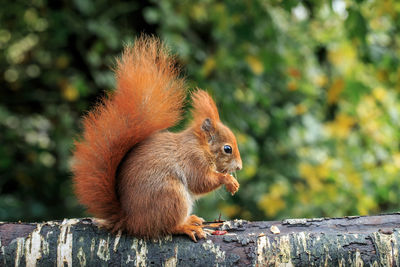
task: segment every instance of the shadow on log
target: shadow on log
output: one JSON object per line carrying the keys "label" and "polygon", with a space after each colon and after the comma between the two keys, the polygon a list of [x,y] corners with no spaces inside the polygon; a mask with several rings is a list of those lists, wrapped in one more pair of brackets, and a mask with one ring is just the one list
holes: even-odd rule
{"label": "shadow on log", "polygon": [[293,266],[308,266],[312,265],[337,266],[399,266],[400,260],[399,252],[400,246],[400,213],[383,215],[359,217],[303,219],[290,219],[279,222],[250,222],[239,220],[225,222],[221,228],[228,233],[224,235],[211,235],[205,240],[194,243],[185,236],[168,236],[158,240],[143,240],[119,234],[113,235],[95,226],[91,219],[69,219],[40,223],[0,223],[0,266],[159,266],[274,266],[278,265]]}

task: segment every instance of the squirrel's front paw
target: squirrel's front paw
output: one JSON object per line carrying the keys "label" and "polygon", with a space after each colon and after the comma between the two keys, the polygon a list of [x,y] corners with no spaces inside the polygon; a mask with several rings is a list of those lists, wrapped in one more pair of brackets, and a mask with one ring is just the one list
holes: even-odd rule
{"label": "squirrel's front paw", "polygon": [[225,186],[228,192],[229,192],[233,195],[237,192],[239,188],[239,184],[238,181],[231,175],[230,174],[226,175],[226,179],[227,178],[225,182]]}

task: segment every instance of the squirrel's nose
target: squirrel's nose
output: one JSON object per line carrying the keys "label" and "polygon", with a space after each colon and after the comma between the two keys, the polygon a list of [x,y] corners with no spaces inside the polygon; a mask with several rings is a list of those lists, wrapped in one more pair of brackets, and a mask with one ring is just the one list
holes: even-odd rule
{"label": "squirrel's nose", "polygon": [[242,164],[243,163],[239,162],[236,167],[237,172],[238,171],[242,169]]}

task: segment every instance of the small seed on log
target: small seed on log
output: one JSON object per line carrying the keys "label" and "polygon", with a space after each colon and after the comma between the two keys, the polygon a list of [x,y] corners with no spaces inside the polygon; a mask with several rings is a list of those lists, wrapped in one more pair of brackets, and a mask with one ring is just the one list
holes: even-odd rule
{"label": "small seed on log", "polygon": [[278,227],[274,225],[273,224],[270,228],[270,231],[274,234],[280,234],[280,231]]}

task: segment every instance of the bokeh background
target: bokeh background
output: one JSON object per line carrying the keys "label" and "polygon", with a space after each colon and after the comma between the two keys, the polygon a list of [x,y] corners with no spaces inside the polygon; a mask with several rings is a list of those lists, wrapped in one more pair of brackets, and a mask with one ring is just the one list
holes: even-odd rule
{"label": "bokeh background", "polygon": [[114,84],[112,68],[124,45],[131,42],[141,33],[156,34],[177,53],[190,87],[199,87],[209,90],[217,101],[223,121],[236,133],[245,168],[237,174],[241,189],[233,198],[222,188],[196,203],[196,212],[208,220],[216,219],[221,212],[222,218],[241,218],[255,220],[268,220],[285,218],[376,214],[400,210],[400,142],[400,106],[399,102],[400,82],[400,2],[393,0],[288,0],[223,1],[209,0],[118,1],[92,0],[52,1],[47,0],[18,0],[1,3],[0,16],[0,221],[35,221],[85,216],[84,210],[77,202],[72,191],[70,167],[73,140],[81,130],[80,119]]}

